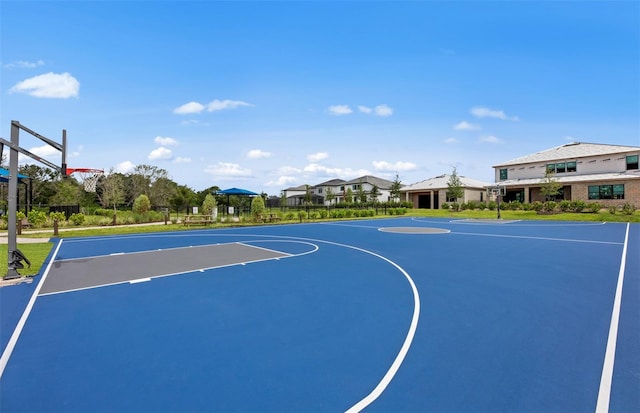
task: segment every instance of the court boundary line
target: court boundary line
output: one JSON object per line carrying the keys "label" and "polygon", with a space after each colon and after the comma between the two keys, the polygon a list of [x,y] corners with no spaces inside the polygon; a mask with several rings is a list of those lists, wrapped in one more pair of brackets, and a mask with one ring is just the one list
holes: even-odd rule
{"label": "court boundary line", "polygon": [[[579,223],[577,221],[573,221],[577,223],[568,223],[565,221],[554,221],[555,223],[549,223],[549,221],[529,220],[515,220],[510,222],[505,226],[512,227],[577,227],[598,226],[607,224],[607,222],[593,222],[583,221]],[[480,226],[503,225],[506,223],[476,222],[470,222],[463,218],[457,219],[442,218],[447,221],[435,221],[426,219],[422,219],[418,217],[411,217],[412,221],[417,222],[447,224],[447,223],[459,225],[476,225]],[[532,224],[522,224],[520,223],[530,222]]]}
{"label": "court boundary line", "polygon": [[61,238],[40,280],[31,297],[8,342],[0,358],[0,379],[4,372],[10,358],[28,318],[38,296],[38,294],[48,274],[63,241]]}
{"label": "court boundary line", "polygon": [[627,223],[625,238],[618,277],[608,337],[603,366],[595,413],[607,413],[609,409],[612,383],[618,332],[619,320],[621,308],[622,295],[626,266],[626,258],[630,224]]}

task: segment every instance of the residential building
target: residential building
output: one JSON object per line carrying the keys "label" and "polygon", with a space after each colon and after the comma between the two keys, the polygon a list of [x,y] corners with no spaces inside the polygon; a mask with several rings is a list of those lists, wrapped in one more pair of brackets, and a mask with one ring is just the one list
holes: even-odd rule
{"label": "residential building", "polygon": [[412,203],[414,208],[433,209],[440,209],[445,202],[461,202],[477,201],[482,202],[486,201],[486,189],[492,184],[458,175],[464,193],[463,197],[457,200],[453,199],[448,195],[449,185],[451,175],[445,174],[431,178],[403,187],[401,191],[403,200]]}
{"label": "residential building", "polygon": [[350,190],[354,202],[359,202],[358,196],[362,195],[366,196],[367,201],[371,201],[373,188],[376,187],[378,192],[377,201],[382,202],[386,202],[391,200],[391,188],[395,182],[373,176],[367,175],[347,181],[340,179],[333,179],[313,186],[303,185],[288,188],[282,191],[286,198],[288,206],[295,206],[303,204],[308,188],[312,199],[312,204],[330,205],[344,202]]}
{"label": "residential building", "polygon": [[525,202],[546,201],[540,189],[547,170],[553,179],[562,185],[555,200],[573,200],[596,201],[606,206],[623,204],[628,202],[640,207],[640,175],[639,164],[640,147],[578,142],[574,142],[494,165],[496,183],[506,188],[505,201],[518,201]]}

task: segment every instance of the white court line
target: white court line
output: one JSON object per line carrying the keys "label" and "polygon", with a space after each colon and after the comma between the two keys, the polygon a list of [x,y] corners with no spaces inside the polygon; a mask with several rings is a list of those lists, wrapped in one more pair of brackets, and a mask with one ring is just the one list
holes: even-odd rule
{"label": "white court line", "polygon": [[619,273],[610,325],[609,333],[602,372],[597,402],[596,409],[596,413],[605,413],[609,411],[609,406],[616,349],[621,302],[626,263],[627,248],[630,225],[628,222],[626,232]]}
{"label": "white court line", "polygon": [[11,355],[27,320],[34,305],[39,292],[47,276],[63,241],[61,238],[54,253],[51,257],[48,265],[30,299],[3,353],[0,359],[0,378],[1,378]]}
{"label": "white court line", "polygon": [[450,234],[459,235],[484,236],[489,237],[514,238],[519,239],[533,240],[554,241],[565,242],[588,243],[602,244],[619,245],[623,244],[619,242],[586,240],[544,237],[521,236],[511,235],[490,234],[478,233],[452,232]]}

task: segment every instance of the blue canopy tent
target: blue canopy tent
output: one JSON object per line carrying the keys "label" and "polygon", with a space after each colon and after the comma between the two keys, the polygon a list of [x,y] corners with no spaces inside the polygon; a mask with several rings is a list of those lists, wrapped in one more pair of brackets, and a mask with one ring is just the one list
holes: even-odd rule
{"label": "blue canopy tent", "polygon": [[[18,173],[18,183],[26,184],[28,189],[25,193],[25,204],[27,205],[27,209],[29,209],[32,202],[31,183],[30,177],[22,174]],[[10,173],[8,169],[0,168],[0,184],[7,183],[9,182]],[[2,187],[0,198],[0,215],[4,214],[6,209],[5,206],[6,206],[5,195],[4,187]]]}
{"label": "blue canopy tent", "polygon": [[[0,168],[0,182],[5,183],[9,182],[9,170],[2,168]],[[29,177],[25,175],[19,173],[18,176],[19,181],[23,181],[29,179]]]}
{"label": "blue canopy tent", "polygon": [[245,189],[237,188],[233,187],[235,188],[224,189],[226,190],[220,190],[215,193],[218,195],[227,195],[227,212],[228,210],[229,205],[230,207],[230,196],[233,195],[240,196],[244,196],[251,197],[260,195],[256,193]]}

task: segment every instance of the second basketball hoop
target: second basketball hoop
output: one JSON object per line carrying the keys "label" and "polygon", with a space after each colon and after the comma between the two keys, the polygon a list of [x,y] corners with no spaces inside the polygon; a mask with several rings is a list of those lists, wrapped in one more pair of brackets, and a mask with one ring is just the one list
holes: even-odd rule
{"label": "second basketball hoop", "polygon": [[86,192],[96,192],[96,186],[98,181],[100,177],[104,175],[104,170],[91,168],[67,168],[66,172],[68,176],[72,174],[77,174],[80,178],[82,184]]}

